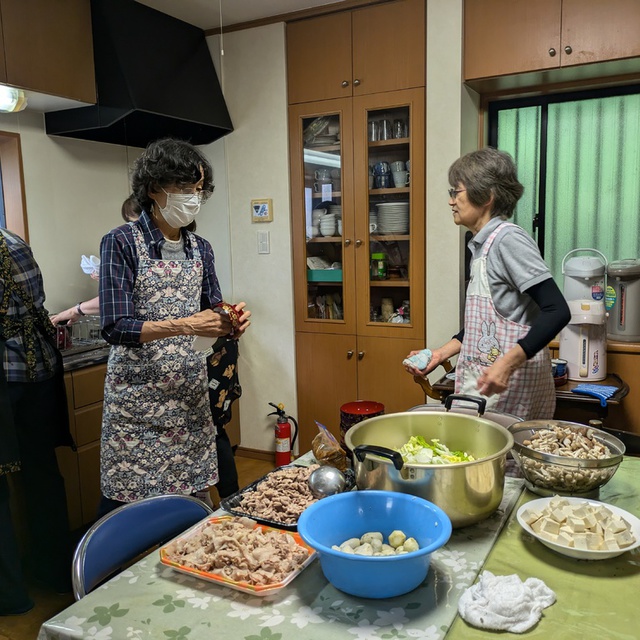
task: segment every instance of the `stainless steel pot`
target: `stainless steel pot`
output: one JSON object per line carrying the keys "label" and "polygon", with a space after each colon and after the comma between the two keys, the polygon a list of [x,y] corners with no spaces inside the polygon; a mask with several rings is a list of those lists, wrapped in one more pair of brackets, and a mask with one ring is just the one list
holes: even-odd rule
{"label": "stainless steel pot", "polygon": [[[503,498],[506,457],[513,444],[513,437],[506,428],[488,419],[449,412],[428,412],[410,411],[371,418],[352,427],[345,435],[345,443],[354,453],[354,464],[357,488],[396,491],[419,496],[432,502],[444,510],[451,520],[454,528],[463,527],[483,520],[496,510]],[[404,464],[400,454],[395,451],[415,435],[421,435],[428,440],[437,438],[452,450],[463,450],[475,457],[476,461],[447,465],[428,465]]]}

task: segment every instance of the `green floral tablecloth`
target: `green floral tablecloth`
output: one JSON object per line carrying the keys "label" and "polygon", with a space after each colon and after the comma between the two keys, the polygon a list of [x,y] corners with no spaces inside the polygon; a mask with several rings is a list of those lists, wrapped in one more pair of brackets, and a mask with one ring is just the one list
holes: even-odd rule
{"label": "green floral tablecloth", "polygon": [[[557,594],[557,602],[544,610],[541,621],[523,636],[528,639],[551,640],[601,639],[606,640],[637,640],[640,636],[640,627],[638,621],[638,600],[640,596],[640,549],[624,553],[616,558],[596,561],[578,560],[561,555],[547,548],[520,527],[515,517],[519,505],[540,497],[524,490],[512,515],[485,563],[484,568],[496,575],[518,574],[523,581],[530,576],[542,579]],[[640,518],[640,458],[626,457],[610,482],[600,489],[598,500],[617,506]],[[504,634],[473,628],[457,617],[447,636],[447,640],[487,640]],[[518,634],[506,634],[514,639]]]}
{"label": "green floral tablecloth", "polygon": [[177,572],[161,564],[158,552],[154,552],[45,623],[39,632],[39,640],[85,639],[98,640],[152,639],[187,640],[219,638],[238,640],[323,640],[330,638],[362,640],[385,639],[407,639],[436,640],[444,638],[456,615],[459,594],[474,582],[495,541],[522,493],[522,480],[507,478],[502,504],[491,517],[476,525],[455,531],[447,545],[433,554],[428,577],[421,586],[405,596],[384,600],[369,600],[349,596],[333,588],[326,580],[316,560],[289,585],[277,594],[264,597],[253,596]]}

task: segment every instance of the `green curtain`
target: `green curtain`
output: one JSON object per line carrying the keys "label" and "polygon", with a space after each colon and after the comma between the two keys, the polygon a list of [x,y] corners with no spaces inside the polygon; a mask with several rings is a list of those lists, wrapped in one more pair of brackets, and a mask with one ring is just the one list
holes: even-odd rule
{"label": "green curtain", "polygon": [[[609,262],[620,259],[640,257],[640,239],[638,219],[640,212],[640,93],[548,104],[544,256],[558,284],[562,287],[562,260],[569,251],[578,248],[594,248],[602,252]],[[525,187],[525,194],[517,209],[514,221],[532,233],[532,216],[537,212],[540,164],[541,106],[529,106],[498,111],[498,147],[511,153],[517,163],[519,178]]]}

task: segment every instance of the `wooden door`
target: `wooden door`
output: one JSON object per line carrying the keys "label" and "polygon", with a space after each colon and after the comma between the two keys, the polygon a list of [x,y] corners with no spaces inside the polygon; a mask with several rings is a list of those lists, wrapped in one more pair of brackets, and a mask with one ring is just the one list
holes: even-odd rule
{"label": "wooden door", "polygon": [[[355,333],[356,314],[355,305],[355,284],[353,185],[352,98],[292,105],[289,109],[290,171],[295,318],[297,331],[351,334]],[[334,235],[323,235],[313,226],[314,211],[322,204],[340,209],[342,234],[337,231],[337,219]],[[330,123],[324,131],[335,125],[340,134],[340,139],[329,144],[315,144],[304,136],[314,124]],[[337,172],[335,187],[331,186],[328,193],[319,193],[314,184],[314,170]],[[331,297],[341,309],[330,317],[320,312],[316,300]],[[319,258],[325,260],[327,265],[339,263],[342,267],[334,271],[313,271],[314,266],[308,260]]]}
{"label": "wooden door", "polygon": [[[560,66],[560,35],[562,0],[464,0],[464,80],[470,80],[554,68]],[[578,4],[583,5],[582,0],[575,0]]]}
{"label": "wooden door", "polygon": [[369,94],[423,86],[426,84],[425,35],[426,29],[425,0],[397,0],[397,1],[354,10],[352,14],[353,56],[353,95]]}
{"label": "wooden door", "polygon": [[640,2],[636,0],[563,0],[562,9],[562,45],[561,60],[562,66],[567,66],[640,56],[640,39],[639,35],[640,19]]}
{"label": "wooden door", "polygon": [[90,2],[85,0],[1,0],[0,5],[2,17],[6,60],[7,82],[18,87],[90,103],[96,103],[95,77]]}
{"label": "wooden door", "polygon": [[311,449],[312,441],[318,431],[315,420],[325,425],[339,440],[340,434],[340,408],[344,403],[358,399],[357,390],[357,373],[356,338],[352,335],[317,334],[298,332],[296,338],[297,391],[299,435],[299,452],[305,452]]}
{"label": "wooden door", "polygon": [[83,524],[88,524],[95,521],[97,514],[101,496],[100,483],[100,443],[99,441],[79,448],[77,454],[81,499]]}
{"label": "wooden door", "polygon": [[344,12],[287,24],[287,61],[288,99],[289,104],[352,96],[351,37],[351,16],[349,12]]}
{"label": "wooden door", "polygon": [[[357,335],[424,339],[425,331],[424,281],[425,277],[425,167],[424,90],[419,88],[354,98],[354,189],[356,220],[355,249],[356,265]],[[409,223],[407,231],[397,234],[370,232],[370,212],[377,210],[378,205],[392,205],[398,202],[409,202]],[[403,162],[410,161],[410,180],[408,186],[369,189],[367,167],[385,161],[391,166],[398,161]],[[402,121],[408,128],[408,137],[369,141],[367,133],[369,123],[383,118],[391,122]],[[391,298],[394,309],[399,309],[408,299],[411,310],[409,323],[400,325],[371,318],[371,310],[377,311],[383,298]],[[384,281],[372,280],[370,272],[371,254],[381,252],[388,256],[389,270],[398,269]]]}
{"label": "wooden door", "polygon": [[402,361],[410,351],[424,348],[424,340],[414,339],[385,339],[365,337],[358,337],[358,399],[377,401],[385,404],[385,413],[392,413],[404,411],[414,406],[424,403],[426,398],[422,389],[404,369],[402,365]]}

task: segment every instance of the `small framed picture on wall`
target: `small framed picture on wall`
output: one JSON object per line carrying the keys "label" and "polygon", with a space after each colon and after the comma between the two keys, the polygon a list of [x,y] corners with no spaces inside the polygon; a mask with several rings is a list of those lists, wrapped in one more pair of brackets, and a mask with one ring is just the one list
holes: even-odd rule
{"label": "small framed picture on wall", "polygon": [[273,214],[272,199],[256,199],[251,201],[252,222],[271,222],[273,219]]}

